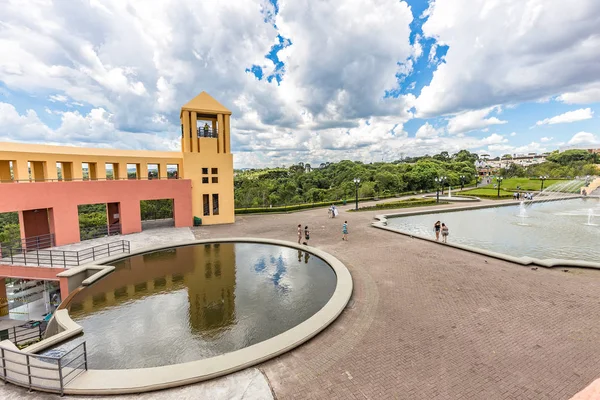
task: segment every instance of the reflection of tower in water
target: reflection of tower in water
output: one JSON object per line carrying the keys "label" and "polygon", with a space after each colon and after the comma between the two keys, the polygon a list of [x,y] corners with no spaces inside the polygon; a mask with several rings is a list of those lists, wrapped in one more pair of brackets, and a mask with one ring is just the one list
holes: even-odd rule
{"label": "reflection of tower in water", "polygon": [[235,312],[235,287],[236,283],[235,256],[235,245],[230,243],[193,246],[193,270],[185,274],[185,284],[188,290],[190,326],[197,332],[207,336],[212,336],[233,323]]}

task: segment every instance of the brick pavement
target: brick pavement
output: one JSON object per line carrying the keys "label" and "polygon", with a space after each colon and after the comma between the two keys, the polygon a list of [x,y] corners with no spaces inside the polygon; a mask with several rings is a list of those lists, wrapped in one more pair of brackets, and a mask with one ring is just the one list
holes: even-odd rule
{"label": "brick pavement", "polygon": [[[557,270],[533,269],[369,227],[375,212],[347,213],[342,211],[337,219],[328,219],[325,208],[298,213],[255,216],[239,216],[235,225],[195,228],[196,238],[236,236],[265,237],[295,241],[297,223],[311,227],[311,244],[331,253],[347,265],[353,276],[355,288],[350,305],[328,329],[301,347],[261,365],[278,399],[569,399],[600,375],[600,322],[600,271],[571,269],[568,273]],[[341,225],[345,219],[349,222],[350,242],[341,241]],[[459,204],[442,207],[463,207]]]}

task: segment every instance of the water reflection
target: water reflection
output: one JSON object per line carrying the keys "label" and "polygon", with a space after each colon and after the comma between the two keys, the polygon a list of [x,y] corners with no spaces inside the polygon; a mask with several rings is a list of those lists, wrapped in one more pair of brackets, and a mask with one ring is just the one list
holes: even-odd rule
{"label": "water reflection", "polygon": [[84,336],[50,351],[65,351],[86,339],[91,367],[108,369],[157,366],[196,360],[232,351],[260,342],[287,330],[313,315],[328,301],[335,288],[336,279],[333,270],[322,260],[305,252],[279,246],[243,243],[223,243],[183,247],[131,257],[116,263],[114,272],[76,295],[70,305],[70,314],[84,329]]}

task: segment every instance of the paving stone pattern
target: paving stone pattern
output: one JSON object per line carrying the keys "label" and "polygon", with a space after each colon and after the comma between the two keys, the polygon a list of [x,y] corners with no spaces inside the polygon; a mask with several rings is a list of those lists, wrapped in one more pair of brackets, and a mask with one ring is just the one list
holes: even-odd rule
{"label": "paving stone pattern", "polygon": [[[242,236],[265,237],[295,241],[297,223],[311,227],[311,244],[331,253],[347,265],[356,286],[350,305],[332,326],[302,347],[261,365],[278,399],[569,399],[600,375],[600,271],[573,269],[566,271],[525,267],[429,242],[369,227],[375,212],[349,213],[342,211],[337,219],[328,219],[325,208],[298,213],[258,216],[239,216],[234,226],[199,227],[194,230],[197,238]],[[341,225],[346,218],[349,223],[349,242],[341,241]]]}

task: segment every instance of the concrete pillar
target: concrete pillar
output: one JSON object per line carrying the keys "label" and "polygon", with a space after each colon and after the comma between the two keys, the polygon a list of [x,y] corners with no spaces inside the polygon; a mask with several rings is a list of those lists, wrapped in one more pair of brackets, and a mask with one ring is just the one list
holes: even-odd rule
{"label": "concrete pillar", "polygon": [[81,181],[83,178],[82,162],[73,162],[72,166],[73,180],[77,180]]}
{"label": "concrete pillar", "polygon": [[217,147],[217,153],[221,153],[221,143],[223,142],[223,138],[224,122],[223,114],[218,114],[217,117],[218,132]]}
{"label": "concrete pillar", "polygon": [[10,161],[6,160],[0,160],[0,183],[10,181],[12,180],[10,170]]}
{"label": "concrete pillar", "polygon": [[22,182],[29,181],[30,177],[29,176],[29,172],[28,161],[23,159],[13,162],[13,168],[14,176],[15,180],[24,181]]}
{"label": "concrete pillar", "polygon": [[142,228],[141,219],[141,213],[140,202],[136,200],[129,200],[120,202],[120,218],[122,234],[127,234],[141,232]]}
{"label": "concrete pillar", "polygon": [[58,173],[57,162],[54,160],[48,160],[44,162],[43,163],[44,176],[46,180],[55,181],[59,180],[58,179]]}
{"label": "concrete pillar", "polygon": [[161,163],[158,165],[159,171],[159,177],[162,179],[166,179],[168,178],[168,174],[167,163]]}
{"label": "concrete pillar", "polygon": [[29,164],[31,164],[32,176],[33,174],[33,180],[37,182],[38,181],[42,182],[45,178],[44,169],[44,162],[37,161],[33,161]]}
{"label": "concrete pillar", "polygon": [[173,284],[172,275],[168,275],[165,277],[166,283],[166,289],[168,289],[172,288]]}
{"label": "concrete pillar", "polygon": [[197,126],[197,112],[193,111],[190,114],[190,121],[191,137],[192,147],[191,145],[191,150],[194,154],[198,152],[198,145],[199,139],[198,141]]}
{"label": "concrete pillar", "polygon": [[5,278],[0,278],[0,316],[5,316],[9,314],[8,302],[6,289]]}
{"label": "concrete pillar", "polygon": [[223,153],[227,153],[230,152],[230,115],[224,115],[224,125],[223,140]]}
{"label": "concrete pillar", "polygon": [[55,244],[58,246],[74,243],[78,243],[80,240],[78,209],[77,205],[61,204],[54,207],[53,215],[59,215],[61,218],[54,218],[54,226]]}
{"label": "concrete pillar", "polygon": [[114,304],[116,303],[114,291],[110,291],[105,294],[106,298],[106,302],[109,306]]}
{"label": "concrete pillar", "polygon": [[190,152],[190,115],[189,111],[183,111],[182,113],[183,125],[183,135],[182,139],[183,143],[183,152]]}
{"label": "concrete pillar", "polygon": [[97,163],[93,162],[89,162],[88,165],[88,169],[89,179],[92,180],[97,180],[98,178],[98,172]]}
{"label": "concrete pillar", "polygon": [[146,162],[142,162],[138,164],[138,170],[140,171],[138,177],[138,179],[148,179],[148,165]]}
{"label": "concrete pillar", "polygon": [[126,179],[128,178],[127,171],[127,163],[125,162],[120,162],[116,164],[115,164],[117,168],[118,172],[118,179]]}
{"label": "concrete pillar", "polygon": [[126,287],[128,297],[131,298],[133,298],[135,295],[135,286],[132,284],[128,284]]}

